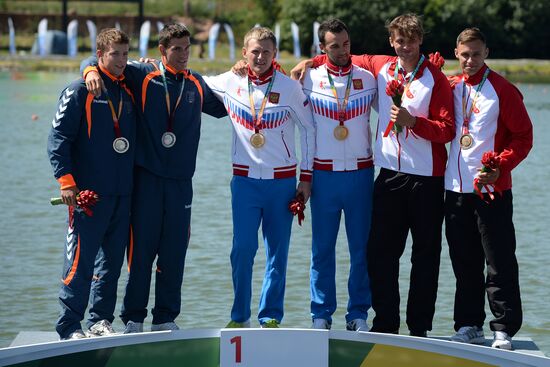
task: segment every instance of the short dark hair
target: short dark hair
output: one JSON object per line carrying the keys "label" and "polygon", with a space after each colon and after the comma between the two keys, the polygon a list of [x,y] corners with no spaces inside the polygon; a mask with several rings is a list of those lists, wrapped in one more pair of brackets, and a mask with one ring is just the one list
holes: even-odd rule
{"label": "short dark hair", "polygon": [[175,38],[179,39],[185,37],[190,37],[190,31],[183,25],[179,23],[170,23],[166,25],[162,29],[159,34],[159,44],[163,45],[164,47],[168,47],[171,40]]}
{"label": "short dark hair", "polygon": [[318,32],[318,37],[320,42],[324,44],[325,42],[325,36],[328,31],[335,34],[340,32],[345,31],[349,34],[348,29],[344,22],[340,20],[335,18],[331,18],[322,22],[319,27]]}
{"label": "short dark hair", "polygon": [[113,44],[129,44],[129,38],[126,33],[122,31],[115,28],[106,28],[102,29],[96,38],[96,49],[103,52],[107,51],[109,47]]}
{"label": "short dark hair", "polygon": [[487,44],[485,35],[482,33],[480,29],[476,27],[471,27],[473,28],[467,28],[462,31],[458,36],[456,42],[457,47],[460,43],[463,43],[472,41],[479,40],[484,43],[482,44]]}

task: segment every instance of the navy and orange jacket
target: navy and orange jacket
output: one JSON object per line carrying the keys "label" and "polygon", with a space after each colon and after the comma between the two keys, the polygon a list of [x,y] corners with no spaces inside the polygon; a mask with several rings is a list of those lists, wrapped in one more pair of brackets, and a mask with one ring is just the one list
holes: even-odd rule
{"label": "navy and orange jacket", "polygon": [[[160,71],[156,65],[134,61],[127,64],[124,72],[128,85],[136,98],[136,105],[142,115],[138,123],[136,159],[136,165],[144,168],[154,174],[161,177],[182,180],[192,179],[195,170],[201,123],[201,113],[204,112],[214,117],[222,117],[228,115],[222,103],[218,100],[199,74],[191,70],[187,70],[177,73],[171,68],[167,67],[165,73],[170,99],[170,108],[173,112],[180,90],[182,81],[186,81],[180,102],[175,112],[172,131],[176,136],[176,144],[170,148],[165,148],[161,143],[161,137],[167,130],[169,118],[163,81]],[[80,64],[85,76],[90,69],[85,67],[95,64],[95,57],[91,57]]]}
{"label": "navy and orange jacket", "polygon": [[[124,84],[123,78],[117,79],[112,75],[100,73],[108,92],[96,98],[88,93],[83,79],[76,80],[62,91],[55,116],[52,121],[52,128],[49,135],[47,152],[56,177],[62,189],[77,185],[80,190],[88,189],[96,191],[100,195],[130,195],[132,188],[132,180],[136,141],[136,121],[137,115],[132,94]],[[121,154],[114,151],[113,142],[116,137],[112,115],[107,96],[109,96],[117,113],[121,96],[123,103],[119,121],[121,133],[130,143],[129,151]]]}

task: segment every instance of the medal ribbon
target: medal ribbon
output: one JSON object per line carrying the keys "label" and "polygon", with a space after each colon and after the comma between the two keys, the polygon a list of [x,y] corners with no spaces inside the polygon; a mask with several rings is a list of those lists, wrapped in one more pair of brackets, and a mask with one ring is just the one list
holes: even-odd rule
{"label": "medal ribbon", "polygon": [[[404,79],[407,83],[404,87],[403,93],[401,97],[401,101],[402,103],[404,97],[407,93],[408,89],[409,89],[411,84],[415,77],[415,76],[424,60],[425,60],[425,56],[422,54],[415,68],[408,78],[407,79],[404,75]],[[405,71],[399,65],[399,61],[397,61],[397,64],[394,70],[394,78],[397,82],[398,80],[399,71],[401,70]]]}
{"label": "medal ribbon", "polygon": [[165,72],[165,68],[162,62],[160,64],[160,69],[164,87],[165,91],[165,96],[168,113],[169,117],[167,125],[167,132],[172,132],[173,128],[173,122],[176,110],[180,103],[185,84],[185,78],[182,79],[181,87],[179,93],[176,103],[173,110],[171,112],[171,106],[169,93],[166,78]]}
{"label": "medal ribbon", "polygon": [[253,96],[253,89],[251,80],[248,77],[248,89],[251,112],[254,126],[255,133],[259,133],[261,124],[261,119],[262,117],[274,82],[276,74],[275,69],[268,85],[261,104],[260,110],[256,118],[256,111]]}
{"label": "medal ribbon", "polygon": [[481,81],[478,85],[468,113],[466,112],[468,101],[470,96],[469,92],[467,98],[465,95],[466,85],[467,84],[463,83],[462,96],[462,105],[463,119],[462,134],[465,135],[470,133],[468,127],[471,115],[475,107],[476,102],[480,92],[488,76],[490,70],[488,66],[484,73]]}
{"label": "medal ribbon", "polygon": [[106,91],[107,99],[108,104],[110,108],[114,125],[114,129],[116,138],[120,138],[122,136],[119,124],[119,120],[121,115],[123,105],[122,94],[122,87],[121,89],[119,85],[119,96],[118,113],[115,112],[115,109],[112,101],[109,95],[108,91]]}
{"label": "medal ribbon", "polygon": [[347,79],[345,95],[341,106],[340,104],[334,82],[327,67],[327,74],[331,88],[333,94],[336,100],[338,117],[340,126],[343,126],[346,116],[347,106],[351,89],[352,73],[351,69]]}

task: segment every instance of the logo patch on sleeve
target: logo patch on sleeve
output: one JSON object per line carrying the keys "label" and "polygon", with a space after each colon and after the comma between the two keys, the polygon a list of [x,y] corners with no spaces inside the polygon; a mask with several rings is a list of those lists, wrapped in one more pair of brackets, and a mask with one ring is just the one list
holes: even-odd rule
{"label": "logo patch on sleeve", "polygon": [[361,79],[353,79],[353,86],[355,90],[359,90],[363,89],[363,84]]}
{"label": "logo patch on sleeve", "polygon": [[273,104],[278,104],[279,102],[280,93],[272,92],[270,92],[269,97],[269,102]]}

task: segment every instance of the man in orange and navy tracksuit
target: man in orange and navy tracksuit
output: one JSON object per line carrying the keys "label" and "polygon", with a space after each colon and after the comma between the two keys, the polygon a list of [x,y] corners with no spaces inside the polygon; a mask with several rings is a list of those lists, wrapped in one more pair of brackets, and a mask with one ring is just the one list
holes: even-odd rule
{"label": "man in orange and navy tracksuit", "polygon": [[[97,36],[97,51],[100,73],[106,89],[100,96],[95,97],[86,90],[84,80],[80,79],[73,82],[62,92],[48,141],[48,155],[54,171],[54,175],[61,185],[61,196],[64,202],[69,205],[69,226],[67,236],[65,263],[59,299],[62,309],[56,328],[61,339],[74,339],[86,337],[80,325],[89,300],[96,255],[101,251],[101,272],[94,277],[88,325],[92,334],[101,335],[109,332],[116,302],[117,284],[128,240],[129,229],[130,199],[134,161],[136,113],[132,95],[126,87],[122,73],[126,65],[128,55],[129,39],[124,33],[115,29],[106,29]],[[79,189],[94,190],[99,196],[99,200],[93,208],[93,215],[89,216],[75,204]]]}
{"label": "man in orange and navy tracksuit", "polygon": [[[127,66],[125,73],[130,89],[134,92],[141,117],[138,123],[135,177],[131,216],[132,240],[128,253],[129,276],[121,314],[121,318],[126,325],[125,333],[141,332],[147,312],[152,266],[156,258],[155,306],[152,310],[152,331],[179,329],[174,320],[180,314],[181,294],[185,259],[190,233],[192,194],[192,183],[200,134],[201,112],[217,117],[227,115],[225,108],[197,73],[186,68],[189,55],[190,32],[181,24],[168,24],[160,33],[159,44],[162,60],[158,67],[152,64],[132,63]],[[85,73],[87,80],[93,80],[97,75],[87,69]]]}

